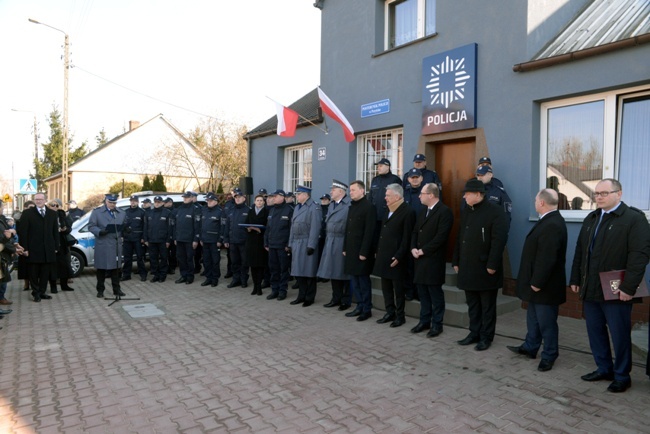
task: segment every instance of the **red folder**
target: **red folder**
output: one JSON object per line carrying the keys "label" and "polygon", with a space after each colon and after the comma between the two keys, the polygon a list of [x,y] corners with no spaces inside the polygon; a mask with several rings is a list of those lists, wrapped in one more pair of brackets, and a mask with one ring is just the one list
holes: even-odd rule
{"label": "red folder", "polygon": [[[599,273],[604,298],[606,301],[613,300],[619,300],[619,294],[614,292],[620,288],[625,276],[625,270],[612,270],[614,271],[602,272]],[[640,298],[650,296],[646,280],[644,276],[633,298]]]}

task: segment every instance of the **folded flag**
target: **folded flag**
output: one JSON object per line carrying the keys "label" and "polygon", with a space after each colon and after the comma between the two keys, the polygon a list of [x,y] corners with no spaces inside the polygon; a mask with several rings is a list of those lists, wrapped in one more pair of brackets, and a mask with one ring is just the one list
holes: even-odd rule
{"label": "folded flag", "polygon": [[319,97],[322,110],[329,116],[341,125],[343,129],[345,140],[348,142],[354,141],[355,137],[354,130],[346,118],[343,114],[338,108],[327,96],[319,87],[318,90]]}

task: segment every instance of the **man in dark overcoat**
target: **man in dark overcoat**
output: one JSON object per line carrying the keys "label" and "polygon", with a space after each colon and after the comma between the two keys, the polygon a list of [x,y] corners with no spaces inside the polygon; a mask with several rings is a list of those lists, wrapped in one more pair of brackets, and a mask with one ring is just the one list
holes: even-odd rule
{"label": "man in dark overcoat", "polygon": [[289,304],[293,305],[300,304],[304,307],[312,305],[315,299],[317,288],[316,276],[318,268],[318,244],[321,226],[321,218],[322,214],[320,205],[311,200],[311,189],[305,186],[298,185],[295,194],[297,202],[293,211],[289,241],[288,245],[292,254],[291,267],[292,273],[296,278],[299,290],[298,297]]}
{"label": "man in dark overcoat", "polygon": [[131,280],[133,255],[135,252],[138,273],[142,282],[147,281],[147,271],[145,267],[144,236],[146,220],[146,213],[143,209],[139,207],[139,199],[136,195],[130,197],[130,207],[125,210],[125,226],[123,246],[124,252],[124,262],[121,281]]}
{"label": "man in dark overcoat", "polygon": [[558,356],[558,347],[559,331],[557,320],[560,305],[566,302],[566,274],[565,270],[567,239],[567,229],[564,219],[558,210],[558,193],[552,189],[543,189],[535,196],[535,208],[540,217],[527,236],[523,247],[516,289],[518,297],[527,303],[527,333],[524,343],[519,346],[508,346],[507,348],[515,353],[535,359],[543,341],[544,345],[538,370],[542,372],[550,370]]}
{"label": "man in dark overcoat", "polygon": [[264,233],[264,245],[269,254],[269,265],[271,285],[271,294],[266,298],[269,300],[276,299],[280,301],[286,299],[288,287],[290,260],[288,244],[290,233],[293,210],[292,206],[284,201],[286,193],[282,190],[278,189],[270,195],[273,199],[274,204],[273,208],[269,211],[266,230]]}
{"label": "man in dark overcoat", "polygon": [[104,204],[94,209],[90,215],[88,229],[95,237],[95,249],[94,266],[97,271],[97,297],[101,299],[104,295],[106,277],[110,277],[114,296],[125,296],[120,287],[120,278],[122,263],[122,232],[125,219],[125,212],[116,208],[118,197],[112,194],[106,194]]}
{"label": "man in dark overcoat", "polygon": [[328,196],[330,200],[325,218],[325,241],[317,275],[323,280],[330,280],[332,289],[332,298],[324,307],[328,308],[338,306],[339,311],[346,311],[351,305],[349,289],[349,282],[350,276],[344,272],[345,257],[343,255],[345,232],[350,202],[350,197],[346,194],[348,187],[345,183],[334,179]]}
{"label": "man in dark overcoat", "polygon": [[34,302],[39,302],[43,299],[51,299],[51,295],[45,294],[50,275],[57,262],[56,252],[60,249],[60,241],[58,219],[57,213],[45,206],[46,198],[45,193],[35,193],[33,200],[36,206],[24,210],[20,218],[19,233],[19,240],[24,249],[23,255],[27,258],[30,283]]}
{"label": "man in dark overcoat", "polygon": [[170,258],[168,254],[170,246],[173,244],[173,227],[174,217],[173,210],[166,207],[162,197],[157,195],[154,199],[154,206],[150,211],[145,214],[147,221],[145,226],[146,230],[144,238],[145,244],[149,251],[150,266],[152,277],[151,282],[165,282],[169,269],[169,262]]}
{"label": "man in dark overcoat", "polygon": [[434,337],[442,333],[445,308],[445,300],[442,286],[445,282],[446,266],[445,254],[448,240],[453,224],[453,214],[450,208],[440,201],[440,194],[437,184],[430,183],[423,186],[420,196],[424,208],[419,211],[411,237],[411,254],[414,259],[414,281],[417,286],[420,302],[420,316],[419,323],[411,329],[411,333],[419,333],[428,329],[427,337]]}
{"label": "man in dark overcoat", "polygon": [[471,179],[466,184],[463,197],[467,205],[461,212],[461,219],[452,264],[458,275],[457,288],[464,290],[468,307],[470,323],[470,334],[458,342],[461,346],[476,343],[475,350],[483,351],[489,348],[495,335],[496,319],[496,302],[499,288],[503,287],[503,253],[507,240],[509,222],[502,208],[486,199],[484,183],[476,179]]}
{"label": "man in dark overcoat", "polygon": [[402,187],[398,184],[389,184],[386,188],[385,198],[388,209],[382,220],[373,273],[381,278],[381,286],[384,299],[386,314],[376,322],[382,324],[390,322],[390,327],[399,327],[405,323],[405,289],[404,282],[407,278],[408,274],[407,270],[408,258],[410,254],[410,239],[415,219],[415,212],[404,200]]}
{"label": "man in dark overcoat", "polygon": [[[607,390],[613,393],[625,392],[631,385],[630,373],[632,366],[631,320],[633,298],[644,276],[650,257],[650,226],[643,212],[622,202],[622,186],[618,180],[608,178],[600,181],[595,187],[594,196],[598,209],[588,214],[583,223],[576,245],[570,280],[571,290],[583,300],[583,309],[591,351],[598,369],[581,377],[585,381],[612,380]],[[625,269],[624,277],[616,291],[619,300],[605,301],[599,273]],[[610,334],[614,353],[614,361],[610,344]]]}
{"label": "man in dark overcoat", "polygon": [[343,247],[344,263],[344,272],[350,276],[350,289],[358,304],[354,310],[345,314],[348,317],[357,317],[357,321],[365,321],[371,317],[372,299],[370,275],[372,271],[374,262],[374,239],[376,220],[375,208],[365,196],[365,185],[361,180],[351,182],[349,191],[351,202],[348,214]]}

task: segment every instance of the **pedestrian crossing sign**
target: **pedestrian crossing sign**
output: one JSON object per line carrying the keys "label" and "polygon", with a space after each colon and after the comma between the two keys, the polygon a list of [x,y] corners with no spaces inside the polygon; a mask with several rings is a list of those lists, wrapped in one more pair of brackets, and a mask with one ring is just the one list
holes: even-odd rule
{"label": "pedestrian crossing sign", "polygon": [[19,184],[19,193],[22,194],[33,194],[37,193],[37,183],[36,179],[20,179]]}

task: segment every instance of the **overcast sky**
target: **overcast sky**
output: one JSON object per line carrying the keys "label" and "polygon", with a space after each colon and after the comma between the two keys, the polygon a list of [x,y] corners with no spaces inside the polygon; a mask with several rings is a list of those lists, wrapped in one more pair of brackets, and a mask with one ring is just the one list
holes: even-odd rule
{"label": "overcast sky", "polygon": [[73,148],[86,141],[94,148],[96,136],[103,128],[110,139],[127,130],[129,120],[144,122],[161,113],[185,134],[207,115],[241,122],[252,128],[276,113],[266,95],[287,106],[319,85],[320,55],[320,11],[308,0],[0,0],[0,33],[2,66],[0,70],[0,176],[10,179],[13,162],[15,180],[28,177],[34,146],[32,131],[33,119],[36,114],[41,143],[47,141],[49,134],[47,118],[54,104],[63,114],[63,34],[47,27],[27,22],[31,18],[62,30],[70,36],[71,68],[69,75],[69,120]]}

